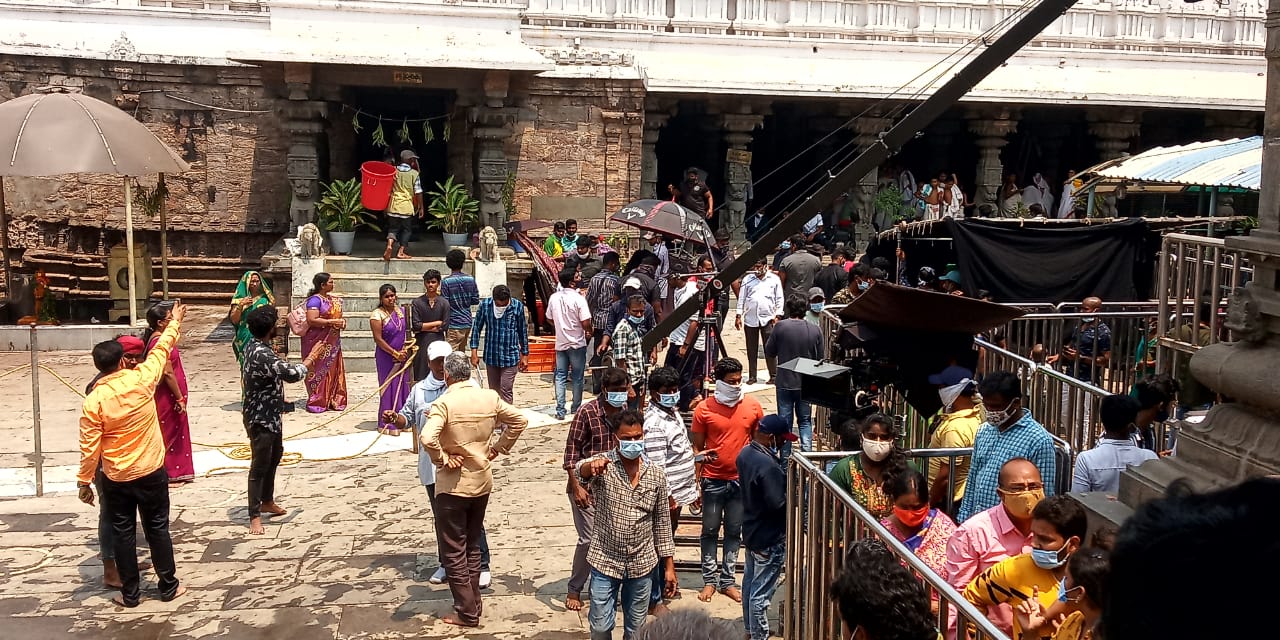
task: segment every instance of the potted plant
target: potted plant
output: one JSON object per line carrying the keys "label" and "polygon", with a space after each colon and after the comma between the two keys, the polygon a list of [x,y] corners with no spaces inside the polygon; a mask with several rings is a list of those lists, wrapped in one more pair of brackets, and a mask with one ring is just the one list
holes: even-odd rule
{"label": "potted plant", "polygon": [[436,190],[427,193],[431,198],[427,210],[429,227],[441,230],[446,247],[467,245],[469,232],[478,219],[479,203],[467,193],[464,185],[456,182],[451,175],[444,183],[436,182]]}
{"label": "potted plant", "polygon": [[359,180],[353,178],[348,180],[335,180],[323,186],[321,199],[317,203],[317,212],[320,226],[329,232],[330,245],[335,254],[350,254],[356,229],[362,225],[380,231],[372,215],[365,210],[361,202],[361,186]]}

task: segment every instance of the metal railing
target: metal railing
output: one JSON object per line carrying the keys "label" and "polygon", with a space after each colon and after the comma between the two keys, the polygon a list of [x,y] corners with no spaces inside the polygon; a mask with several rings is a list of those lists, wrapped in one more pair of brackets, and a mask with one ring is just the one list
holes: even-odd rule
{"label": "metal railing", "polygon": [[[1156,369],[1161,372],[1183,372],[1191,355],[1202,346],[1228,339],[1221,326],[1228,297],[1234,290],[1244,286],[1252,277],[1252,269],[1246,256],[1238,251],[1227,249],[1223,239],[1172,233],[1163,236],[1158,275],[1158,291]],[[1202,325],[1209,331],[1201,331]]]}
{"label": "metal railing", "polygon": [[837,486],[822,470],[823,462],[841,456],[841,452],[793,453],[788,464],[788,513],[785,569],[788,583],[781,612],[783,637],[791,639],[826,640],[841,637],[841,620],[837,603],[829,598],[829,588],[843,567],[844,551],[855,541],[867,538],[878,538],[892,554],[920,579],[931,598],[936,598],[939,604],[935,622],[939,630],[948,629],[948,617],[954,612],[958,622],[976,630],[969,638],[1004,640],[1008,638],[957,591],[893,536],[880,522]]}

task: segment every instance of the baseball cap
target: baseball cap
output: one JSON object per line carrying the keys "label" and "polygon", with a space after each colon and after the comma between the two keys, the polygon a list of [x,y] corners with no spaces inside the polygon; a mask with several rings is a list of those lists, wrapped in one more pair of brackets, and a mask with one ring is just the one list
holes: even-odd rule
{"label": "baseball cap", "polygon": [[808,298],[811,302],[816,296],[825,299],[825,293],[823,289],[819,287],[811,287],[808,291]]}
{"label": "baseball cap", "polygon": [[797,434],[792,433],[789,426],[786,421],[776,414],[770,414],[763,417],[759,423],[757,429],[763,433],[782,436],[789,441],[794,441],[798,440]]}
{"label": "baseball cap", "polygon": [[957,284],[961,284],[961,278],[960,274],[957,270],[953,270],[948,272],[939,279],[953,282]]}
{"label": "baseball cap", "polygon": [[633,277],[629,277],[623,284],[622,289],[633,289],[638,291],[643,288],[641,281],[637,278]]}
{"label": "baseball cap", "polygon": [[434,360],[438,358],[442,358],[447,356],[453,351],[448,342],[443,340],[437,340],[430,343],[427,348],[427,352],[428,360]]}
{"label": "baseball cap", "polygon": [[945,386],[950,386],[958,384],[966,379],[973,380],[973,372],[965,367],[953,365],[946,368],[938,374],[930,375],[928,379],[929,384]]}
{"label": "baseball cap", "polygon": [[418,157],[414,151],[410,149],[401,150],[400,157],[401,162],[407,162],[413,159],[418,159]]}
{"label": "baseball cap", "polygon": [[142,340],[136,336],[128,335],[121,335],[115,339],[123,348],[124,353],[131,354],[139,354],[145,350],[145,346]]}

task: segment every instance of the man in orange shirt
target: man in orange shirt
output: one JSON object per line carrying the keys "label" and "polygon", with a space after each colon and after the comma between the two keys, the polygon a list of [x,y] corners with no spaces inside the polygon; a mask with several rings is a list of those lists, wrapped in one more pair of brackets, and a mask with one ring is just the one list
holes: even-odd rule
{"label": "man in orange shirt", "polygon": [[[714,374],[716,380],[714,395],[695,406],[691,430],[700,483],[702,510],[702,529],[700,539],[701,561],[704,586],[698,597],[706,603],[718,591],[739,603],[743,599],[735,578],[743,524],[743,507],[736,460],[740,452],[750,442],[753,429],[764,416],[762,408],[756,399],[742,393],[742,364],[734,358],[725,358],[716,363]],[[722,526],[724,531],[722,560],[717,563],[718,540]]]}
{"label": "man in orange shirt", "polygon": [[141,601],[139,569],[136,552],[136,519],[140,513],[163,601],[171,601],[186,592],[177,579],[169,527],[168,477],[164,467],[164,446],[154,401],[154,394],[179,334],[186,307],[178,304],[172,311],[170,322],[146,358],[134,368],[128,368],[121,344],[113,339],[96,345],[92,353],[95,365],[102,375],[84,401],[80,421],[81,463],[77,478],[80,501],[92,506],[95,498],[91,483],[101,463],[102,489],[111,516],[116,563],[122,584],[120,596],[112,599],[117,605],[133,608]]}

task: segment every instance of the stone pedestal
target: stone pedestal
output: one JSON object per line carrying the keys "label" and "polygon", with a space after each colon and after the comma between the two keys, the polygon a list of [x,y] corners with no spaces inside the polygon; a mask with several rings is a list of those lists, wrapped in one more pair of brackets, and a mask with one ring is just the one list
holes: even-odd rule
{"label": "stone pedestal", "polygon": [[1100,161],[1115,159],[1129,152],[1131,148],[1131,141],[1139,135],[1141,131],[1140,119],[1136,113],[1123,113],[1117,114],[1089,114],[1089,133],[1096,138],[1095,145],[1098,151]]}
{"label": "stone pedestal", "polygon": [[669,196],[664,188],[659,194],[658,175],[658,160],[656,154],[656,146],[661,130],[667,123],[673,114],[670,110],[652,110],[646,108],[643,125],[641,156],[641,177],[640,198],[648,198],[665,199]]}
{"label": "stone pedestal", "polygon": [[[490,297],[495,286],[508,283],[508,272],[506,266],[506,261],[500,257],[488,262],[474,260],[474,275],[478,289],[482,298]],[[512,295],[519,297],[521,289],[513,289]]]}
{"label": "stone pedestal", "polygon": [[[1007,143],[1007,136],[1017,129],[1016,114],[1007,111],[996,114],[994,118],[985,113],[972,113],[968,124],[970,132],[977,136],[976,143],[979,149],[979,162],[977,167],[974,202],[975,206],[986,204],[997,206],[1000,188],[1003,182],[1003,168],[1000,154],[1002,149]],[[921,179],[927,181],[927,176]]]}
{"label": "stone pedestal", "polygon": [[728,228],[731,233],[731,241],[737,243],[745,240],[746,232],[745,225],[746,205],[752,181],[750,145],[752,140],[752,132],[762,125],[764,116],[750,113],[738,113],[721,115],[721,124],[728,149],[725,166],[725,205],[718,214],[723,217],[720,221],[720,228]]}

